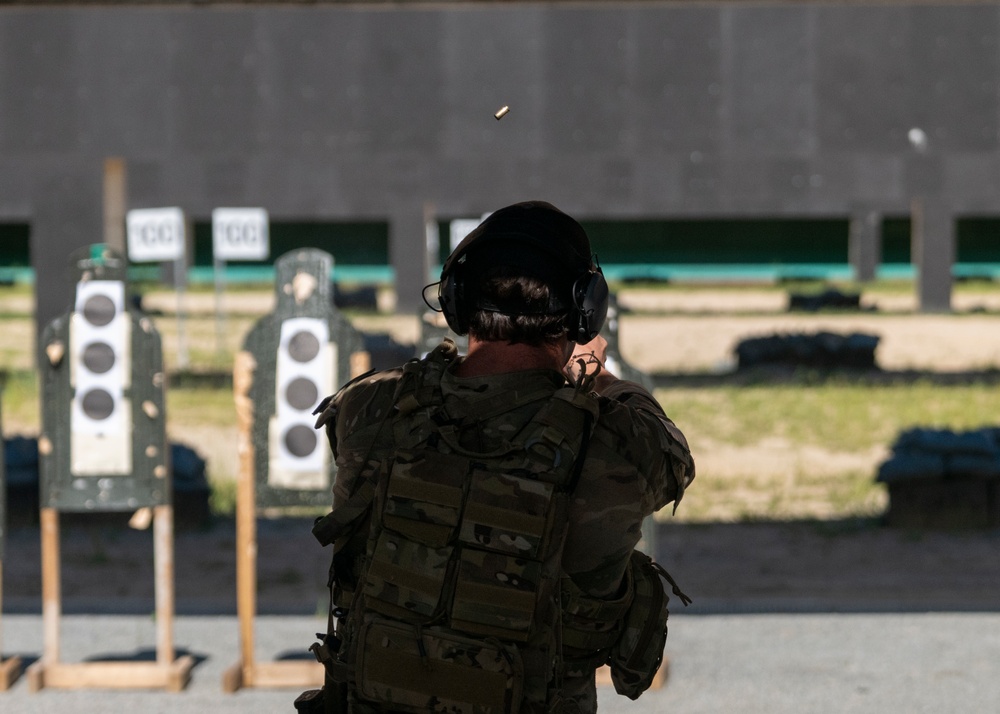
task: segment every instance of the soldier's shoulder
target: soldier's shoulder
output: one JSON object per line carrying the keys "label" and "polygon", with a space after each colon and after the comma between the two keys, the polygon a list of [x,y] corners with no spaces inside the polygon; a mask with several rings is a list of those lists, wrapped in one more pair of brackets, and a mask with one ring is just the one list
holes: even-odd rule
{"label": "soldier's shoulder", "polygon": [[356,377],[344,385],[335,393],[326,397],[313,412],[317,415],[316,428],[336,423],[338,417],[348,414],[353,418],[360,415],[367,410],[383,408],[381,403],[389,401],[394,394],[397,384],[402,375],[401,367],[378,371],[374,370]]}
{"label": "soldier's shoulder", "polygon": [[402,368],[396,368],[369,372],[353,379],[342,387],[334,396],[334,401],[340,405],[360,398],[369,399],[375,394],[386,391],[393,392],[402,376]]}

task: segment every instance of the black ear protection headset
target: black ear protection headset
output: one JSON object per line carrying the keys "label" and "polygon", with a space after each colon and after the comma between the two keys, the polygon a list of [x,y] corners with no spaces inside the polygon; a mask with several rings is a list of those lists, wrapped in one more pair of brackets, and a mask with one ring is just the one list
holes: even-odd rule
{"label": "black ear protection headset", "polygon": [[557,265],[566,263],[575,276],[569,295],[558,296],[553,289],[545,315],[566,312],[567,337],[571,341],[585,345],[598,335],[606,319],[609,301],[609,289],[601,268],[591,257],[589,242],[583,229],[576,221],[549,204],[540,201],[512,205],[493,213],[458,245],[443,267],[437,293],[440,307],[450,328],[458,335],[467,335],[471,313],[484,306],[470,304],[468,284],[479,277],[478,270],[470,270],[470,254],[489,246],[507,244],[512,252],[520,250],[531,256],[530,260],[550,260]]}

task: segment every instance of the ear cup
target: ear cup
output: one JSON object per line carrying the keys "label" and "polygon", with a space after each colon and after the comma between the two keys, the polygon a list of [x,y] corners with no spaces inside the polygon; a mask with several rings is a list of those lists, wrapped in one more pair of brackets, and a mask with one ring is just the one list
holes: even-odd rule
{"label": "ear cup", "polygon": [[[573,287],[573,305],[567,317],[568,337],[571,341],[586,345],[600,333],[606,319],[609,305],[609,289],[602,270],[598,266],[596,270],[588,271],[577,280]],[[469,319],[468,306],[464,304],[464,281],[461,268],[463,261],[456,261],[455,265],[441,275],[438,297],[440,306],[450,329],[458,335],[464,335],[468,333]]]}
{"label": "ear cup", "polygon": [[[608,286],[595,256],[591,255],[589,242],[582,226],[550,204],[542,202],[526,202],[507,207],[491,214],[462,240],[443,265],[438,290],[439,305],[450,329],[460,336],[468,334],[471,317],[480,306],[468,303],[479,301],[479,276],[492,265],[503,265],[550,285],[550,299],[546,314],[556,315],[567,310],[566,325],[570,341],[581,343],[590,342],[600,331],[606,318],[609,299]],[[483,303],[482,307],[504,312],[503,307]],[[579,275],[568,292],[567,286],[573,275]]]}
{"label": "ear cup", "polygon": [[606,319],[609,305],[609,289],[602,271],[599,266],[596,270],[589,271],[578,279],[573,288],[574,305],[568,317],[569,327],[569,340],[581,344],[587,344],[600,333]]}
{"label": "ear cup", "polygon": [[444,315],[449,328],[458,335],[465,335],[468,330],[468,315],[463,306],[463,282],[460,276],[462,272],[457,265],[442,273],[438,296],[440,307]]}

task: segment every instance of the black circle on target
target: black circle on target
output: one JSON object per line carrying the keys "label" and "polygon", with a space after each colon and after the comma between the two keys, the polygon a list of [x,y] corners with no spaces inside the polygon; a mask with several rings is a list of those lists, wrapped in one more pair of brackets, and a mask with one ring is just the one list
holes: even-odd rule
{"label": "black circle on target", "polygon": [[114,411],[115,401],[112,395],[106,390],[99,388],[95,388],[85,393],[81,401],[81,407],[84,414],[91,419],[97,421],[103,420],[109,417]]}
{"label": "black circle on target", "polygon": [[85,367],[90,371],[97,374],[103,374],[107,372],[114,366],[116,357],[114,349],[108,344],[104,342],[93,342],[86,345],[82,357],[82,361]]}
{"label": "black circle on target", "polygon": [[317,438],[315,429],[301,424],[294,426],[287,431],[284,438],[285,446],[289,453],[296,457],[302,458],[311,454],[315,449],[317,445]]}
{"label": "black circle on target", "polygon": [[288,352],[291,358],[297,362],[301,363],[305,363],[314,359],[319,354],[320,344],[318,339],[313,333],[303,330],[295,333],[290,339],[288,343]]}
{"label": "black circle on target", "polygon": [[285,392],[285,397],[288,404],[298,411],[309,409],[315,405],[319,398],[319,392],[317,384],[312,380],[305,377],[297,377],[287,384]]}
{"label": "black circle on target", "polygon": [[89,297],[85,302],[83,308],[83,315],[85,320],[92,325],[99,327],[109,324],[114,318],[116,314],[115,304],[110,298],[105,295],[96,294]]}

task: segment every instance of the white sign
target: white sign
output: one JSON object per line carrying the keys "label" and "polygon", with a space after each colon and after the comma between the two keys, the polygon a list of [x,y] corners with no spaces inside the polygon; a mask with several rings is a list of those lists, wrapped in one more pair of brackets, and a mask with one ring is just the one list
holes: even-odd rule
{"label": "white sign", "polygon": [[266,260],[269,256],[269,227],[267,210],[260,208],[217,208],[212,212],[213,234],[213,256],[219,260]]}
{"label": "white sign", "polygon": [[465,237],[481,224],[485,219],[489,217],[490,212],[486,212],[478,219],[453,219],[449,224],[449,240],[451,252],[453,251]]}
{"label": "white sign", "polygon": [[128,250],[129,259],[133,262],[151,262],[174,261],[183,258],[185,251],[185,224],[183,211],[179,208],[158,208],[154,209],[135,209],[128,211],[126,218]]}
{"label": "white sign", "polygon": [[477,219],[455,219],[449,222],[449,238],[450,250],[453,251],[464,238],[473,230],[480,225],[481,221]]}

